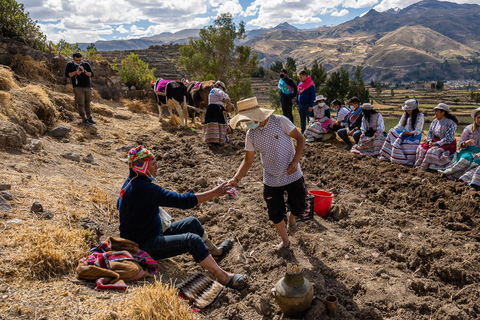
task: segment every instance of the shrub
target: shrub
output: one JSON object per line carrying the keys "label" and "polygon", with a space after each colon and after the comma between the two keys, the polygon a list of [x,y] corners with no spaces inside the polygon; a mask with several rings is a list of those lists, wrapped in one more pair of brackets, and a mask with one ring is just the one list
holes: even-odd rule
{"label": "shrub", "polygon": [[268,92],[269,101],[272,108],[276,109],[280,107],[280,93],[278,89],[274,87],[269,87]]}
{"label": "shrub", "polygon": [[[148,64],[143,61],[136,54],[132,53],[130,55],[121,61],[121,66],[119,71],[119,75],[122,81],[129,87],[134,86],[138,89],[149,89],[151,80],[154,78],[154,74],[155,68],[149,70]],[[112,65],[113,69],[118,69],[118,67]]]}
{"label": "shrub", "polygon": [[25,12],[24,5],[14,0],[2,0],[0,3],[0,34],[6,37],[10,37],[18,39],[38,50],[46,50],[46,36],[39,30],[39,26],[29,17],[29,13]]}

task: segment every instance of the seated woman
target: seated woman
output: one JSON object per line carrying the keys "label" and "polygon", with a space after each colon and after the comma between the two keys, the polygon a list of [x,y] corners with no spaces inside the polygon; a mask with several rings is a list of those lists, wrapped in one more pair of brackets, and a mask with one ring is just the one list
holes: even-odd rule
{"label": "seated woman", "polygon": [[188,209],[216,197],[222,196],[229,190],[225,183],[203,193],[194,194],[189,192],[185,194],[178,194],[164,189],[153,183],[158,168],[154,156],[145,148],[138,146],[128,152],[129,175],[122,187],[117,203],[120,222],[119,228],[121,237],[135,242],[155,260],[168,258],[188,252],[193,256],[194,260],[214,275],[220,283],[228,287],[240,290],[246,286],[247,279],[245,275],[229,273],[220,268],[211,254],[224,255],[232,246],[234,242],[224,242],[221,248],[217,248],[212,244],[198,219],[190,217],[169,224],[170,217],[158,207],[171,207],[183,209]]}
{"label": "seated woman", "polygon": [[388,135],[380,152],[379,159],[396,163],[413,166],[415,162],[416,152],[417,148],[421,142],[422,132],[424,124],[424,115],[418,111],[418,101],[415,99],[410,99],[405,101],[402,108],[405,112],[396,126],[390,130]]}
{"label": "seated woman", "polygon": [[338,130],[337,133],[340,138],[348,144],[344,149],[350,150],[353,145],[349,137],[353,136],[355,143],[358,143],[361,134],[360,127],[361,127],[363,114],[362,113],[362,109],[360,106],[360,100],[356,97],[352,97],[349,101],[350,106],[351,110],[346,117],[347,119],[346,123],[346,127]]}
{"label": "seated woman", "polygon": [[460,146],[461,150],[457,153],[455,155],[451,163],[444,169],[440,169],[438,173],[443,173],[448,178],[454,180],[459,179],[469,184],[480,185],[480,171],[479,167],[480,163],[480,108],[471,111],[471,115],[474,120],[473,124],[467,126],[463,131],[460,141]]}
{"label": "seated woman", "polygon": [[343,106],[341,102],[339,100],[335,99],[332,103],[332,108],[337,110],[337,119],[336,121],[331,123],[329,126],[330,131],[334,131],[336,132],[340,129],[345,128],[347,125],[347,117],[349,113],[351,110],[345,106]]}
{"label": "seated woman", "polygon": [[332,122],[332,119],[330,117],[330,110],[329,106],[324,102],[326,98],[322,95],[318,95],[315,100],[313,110],[314,119],[310,121],[310,122],[304,133],[307,142],[313,142],[321,139],[323,134],[329,131],[329,126]]}
{"label": "seated woman", "polygon": [[380,113],[375,110],[373,110],[374,106],[368,103],[362,104],[363,116],[361,127],[361,133],[359,141],[351,150],[351,152],[364,155],[374,156],[378,156],[381,149],[384,143],[386,134],[384,133],[385,127],[383,117]]}
{"label": "seated woman", "polygon": [[417,149],[416,156],[415,167],[425,170],[430,169],[437,170],[446,167],[451,161],[456,151],[456,147],[455,132],[457,128],[458,121],[455,116],[451,114],[451,110],[448,105],[441,103],[434,108],[435,113],[435,117],[430,126],[427,135],[427,142],[421,144]]}
{"label": "seated woman", "polygon": [[208,144],[217,144],[222,145],[226,142],[228,142],[228,138],[227,134],[228,128],[227,120],[228,112],[233,112],[233,106],[230,101],[230,98],[226,92],[225,84],[218,80],[215,84],[208,97],[208,104],[205,116],[204,131],[204,142]]}

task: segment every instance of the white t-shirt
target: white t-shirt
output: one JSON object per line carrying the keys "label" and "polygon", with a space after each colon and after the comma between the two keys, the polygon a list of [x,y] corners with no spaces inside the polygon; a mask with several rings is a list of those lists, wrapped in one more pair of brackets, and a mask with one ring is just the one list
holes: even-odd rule
{"label": "white t-shirt", "polygon": [[338,112],[337,117],[337,121],[341,121],[342,122],[348,114],[350,111],[346,108],[342,106]]}
{"label": "white t-shirt", "polygon": [[[284,132],[288,135],[295,129],[296,129],[295,125],[287,118],[283,116],[278,117],[282,128]],[[253,144],[249,136],[250,135],[246,135],[245,146],[245,150],[248,151],[255,151]],[[262,130],[266,127],[260,127],[258,129]],[[292,149],[293,147],[293,141],[292,139]]]}

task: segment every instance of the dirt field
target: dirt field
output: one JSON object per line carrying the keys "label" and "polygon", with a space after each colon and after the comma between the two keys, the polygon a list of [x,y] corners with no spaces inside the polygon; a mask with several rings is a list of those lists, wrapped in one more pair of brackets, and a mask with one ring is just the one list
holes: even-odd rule
{"label": "dirt field", "polygon": [[[224,197],[187,211],[172,209],[168,211],[176,220],[191,215],[199,218],[214,241],[219,243],[232,234],[236,240],[234,248],[219,264],[228,271],[248,274],[250,287],[241,292],[229,291],[212,306],[198,313],[202,319],[284,319],[270,292],[276,281],[284,275],[287,263],[295,262],[304,267],[306,277],[315,284],[315,299],[304,319],[327,319],[322,301],[326,295],[334,294],[340,299],[335,319],[475,319],[480,317],[480,232],[480,194],[464,184],[446,180],[438,175],[351,154],[343,149],[340,142],[307,144],[301,164],[309,190],[326,190],[335,194],[330,218],[320,218],[300,223],[300,230],[292,239],[293,246],[290,252],[278,254],[271,247],[280,241],[273,226],[267,219],[266,206],[262,198],[262,169],[258,157],[249,173],[242,181],[235,199]],[[11,241],[20,231],[45,225],[74,229],[84,221],[97,223],[101,239],[118,234],[118,214],[113,206],[127,173],[126,152],[114,151],[121,145],[142,143],[156,154],[159,163],[158,184],[175,192],[202,191],[214,186],[219,178],[231,178],[243,157],[244,132],[237,130],[231,135],[231,143],[222,148],[210,148],[202,144],[201,128],[162,128],[154,115],[132,114],[132,119],[124,120],[108,117],[100,117],[96,128],[85,128],[73,122],[69,143],[42,136],[43,152],[0,152],[0,182],[12,184],[12,211],[0,218],[0,252],[5,259],[0,264],[0,319],[96,319],[103,315],[115,320],[124,300],[142,283],[133,284],[127,293],[95,291],[91,285],[71,283],[60,274],[43,281],[28,279],[16,275],[13,252],[20,250],[25,244]],[[182,281],[201,269],[188,254],[160,262],[165,281],[171,280]],[[60,156],[67,151],[79,153],[83,157],[90,152],[99,166],[73,162]],[[56,216],[51,220],[45,220],[29,212],[33,201],[39,201]],[[121,105],[110,106],[116,112],[129,113]],[[21,219],[21,223],[11,223],[11,219]],[[97,242],[93,233],[91,243]]]}

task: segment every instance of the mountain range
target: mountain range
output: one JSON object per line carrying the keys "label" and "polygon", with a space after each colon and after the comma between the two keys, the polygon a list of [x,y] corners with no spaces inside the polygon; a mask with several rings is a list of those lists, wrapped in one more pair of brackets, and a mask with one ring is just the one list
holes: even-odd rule
{"label": "mountain range", "polygon": [[[310,67],[315,59],[324,66],[328,72],[337,71],[342,67],[352,73],[356,66],[362,66],[364,79],[378,81],[406,81],[450,79],[473,79],[480,80],[479,68],[480,64],[480,5],[472,4],[459,4],[434,0],[424,0],[403,9],[378,12],[372,9],[364,15],[336,26],[319,28],[312,30],[301,30],[285,22],[271,29],[249,30],[242,43],[249,45],[258,55],[260,65],[267,68],[276,61],[285,61],[288,56],[295,59],[299,70],[305,66]],[[189,38],[198,36],[199,29],[187,29],[172,34],[168,33],[145,38],[117,41],[103,41],[95,43],[98,50],[127,50],[147,48],[152,45],[187,42]]]}

